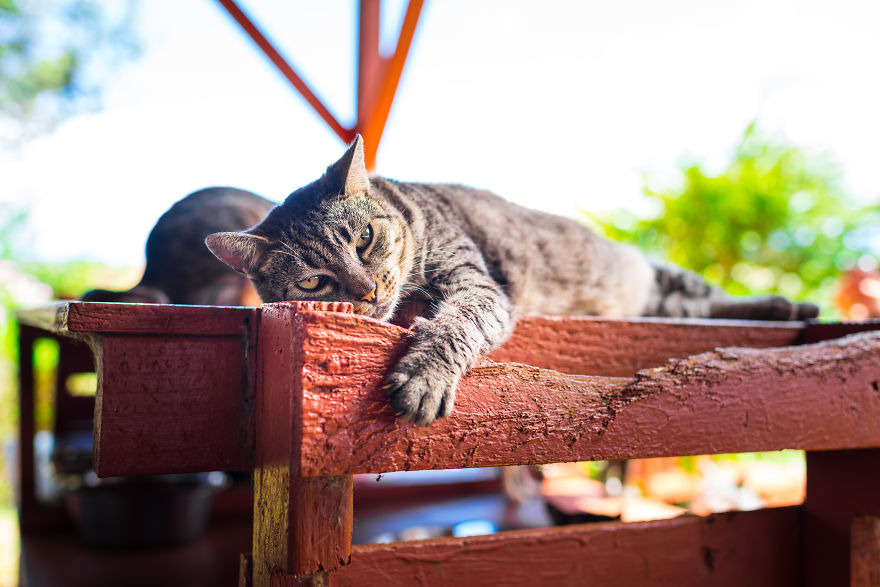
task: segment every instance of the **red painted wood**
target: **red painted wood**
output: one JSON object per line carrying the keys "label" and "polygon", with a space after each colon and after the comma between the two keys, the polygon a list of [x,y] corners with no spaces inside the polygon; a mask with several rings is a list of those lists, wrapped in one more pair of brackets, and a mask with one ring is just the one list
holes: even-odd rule
{"label": "red painted wood", "polygon": [[84,302],[63,302],[50,307],[22,312],[19,316],[24,323],[55,332],[86,333],[100,334],[115,333],[167,335],[240,336],[247,331],[259,311],[255,308],[235,307],[135,304]]}
{"label": "red painted wood", "polygon": [[446,468],[768,450],[785,448],[826,449],[880,445],[880,402],[874,383],[880,379],[880,333],[864,333],[847,339],[804,346],[762,350],[730,348],[683,360],[670,361],[660,368],[643,371],[634,379],[565,375],[522,365],[482,363],[461,381],[453,416],[424,429],[395,420],[381,388],[384,376],[406,347],[406,331],[362,317],[302,312],[303,352],[302,473],[309,476],[415,469]]}
{"label": "red painted wood", "polygon": [[880,516],[861,516],[853,520],[851,527],[851,558],[850,563],[852,587],[880,587]]}
{"label": "red painted wood", "polygon": [[99,339],[99,393],[96,400],[94,461],[97,473],[102,476],[250,469],[252,465],[252,445],[249,440],[251,391],[243,340],[237,337],[155,336],[108,335]]}
{"label": "red painted wood", "polygon": [[282,302],[263,306],[259,337],[261,371],[257,396],[256,421],[257,440],[254,478],[255,504],[253,560],[253,583],[255,587],[269,585],[280,572],[299,577],[313,575],[311,583],[320,583],[324,573],[347,563],[350,556],[352,525],[352,477],[348,475],[302,479],[299,469],[302,423],[299,417],[303,395],[303,357],[298,351],[303,333],[300,312],[320,310],[322,315],[333,317],[339,311],[352,312],[351,304]]}
{"label": "red painted wood", "polygon": [[647,523],[600,523],[529,531],[507,532],[472,538],[445,538],[411,542],[358,546],[353,548],[351,565],[331,575],[335,586],[392,585],[446,586],[451,585],[601,585],[605,587],[643,585],[738,587],[743,585],[777,587],[800,585],[799,510],[795,507],[714,515],[708,518],[686,517]]}
{"label": "red painted wood", "polygon": [[756,348],[780,347],[795,344],[803,328],[803,323],[763,323],[722,320],[705,320],[639,319],[617,320],[582,317],[546,316],[520,320],[511,339],[500,348],[489,355],[491,359],[500,362],[518,362],[566,373],[630,377],[640,369],[659,366],[671,358],[682,358],[713,350],[718,347],[737,346]]}
{"label": "red painted wood", "polygon": [[[807,492],[804,504],[804,568],[805,584],[809,586],[850,585],[851,529],[853,520],[858,516],[880,516],[880,447],[868,450],[845,450],[807,453]],[[880,418],[875,417],[868,425],[875,430],[880,429]],[[858,410],[860,406],[853,404],[850,409]]]}

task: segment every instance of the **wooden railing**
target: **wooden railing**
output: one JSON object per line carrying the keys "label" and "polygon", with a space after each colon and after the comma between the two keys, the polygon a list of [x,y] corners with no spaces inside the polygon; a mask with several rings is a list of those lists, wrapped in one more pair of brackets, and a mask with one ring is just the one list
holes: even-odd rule
{"label": "wooden railing", "polygon": [[[243,558],[242,583],[256,585],[279,584],[533,584],[832,585],[878,579],[880,564],[880,470],[880,333],[878,324],[820,324],[642,319],[538,318],[521,321],[512,339],[471,371],[460,383],[454,415],[425,429],[396,421],[381,388],[384,375],[406,348],[408,331],[353,314],[347,304],[284,302],[256,309],[72,303],[23,317],[30,324],[88,339],[97,358],[100,385],[95,405],[95,468],[100,476],[243,469],[255,470],[253,555]],[[352,474],[414,470],[775,450],[787,448],[808,450],[807,500],[802,506],[634,524],[607,523],[492,535],[352,547]]]}

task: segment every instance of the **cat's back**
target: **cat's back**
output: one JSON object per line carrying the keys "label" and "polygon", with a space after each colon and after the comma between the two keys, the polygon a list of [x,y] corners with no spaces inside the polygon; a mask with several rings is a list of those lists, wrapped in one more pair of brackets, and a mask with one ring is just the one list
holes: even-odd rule
{"label": "cat's back", "polygon": [[[210,187],[192,193],[177,202],[161,216],[149,235],[146,246],[147,262],[142,284],[165,292],[172,303],[200,303],[229,304],[236,294],[226,294],[245,287],[245,281],[216,259],[204,244],[205,236],[216,232],[244,230],[260,222],[276,204],[271,201],[249,191],[230,187]],[[228,286],[216,287],[211,284],[227,282]]]}

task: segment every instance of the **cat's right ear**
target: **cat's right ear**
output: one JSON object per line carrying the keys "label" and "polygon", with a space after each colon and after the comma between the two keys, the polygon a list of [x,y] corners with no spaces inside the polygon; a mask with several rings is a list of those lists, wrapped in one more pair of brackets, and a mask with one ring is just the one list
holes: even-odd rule
{"label": "cat's right ear", "polygon": [[222,232],[209,235],[205,238],[205,243],[209,250],[220,260],[236,271],[249,276],[256,267],[268,244],[265,238],[247,233],[239,232]]}

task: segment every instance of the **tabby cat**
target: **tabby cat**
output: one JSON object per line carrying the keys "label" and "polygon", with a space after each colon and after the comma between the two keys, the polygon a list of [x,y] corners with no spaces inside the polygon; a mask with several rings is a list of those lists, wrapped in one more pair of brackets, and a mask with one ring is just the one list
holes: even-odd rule
{"label": "tabby cat", "polygon": [[221,231],[243,230],[259,222],[276,204],[246,190],[224,187],[213,187],[194,192],[176,203],[161,216],[149,235],[146,246],[146,268],[141,281],[133,288],[127,291],[92,290],[83,296],[83,301],[220,305],[259,305],[260,301],[249,281],[242,275],[232,271],[205,248],[203,242],[207,235]]}
{"label": "tabby cat", "polygon": [[381,320],[415,314],[410,347],[388,376],[386,389],[399,419],[425,425],[452,412],[457,382],[479,357],[501,345],[512,332],[517,317],[538,314],[616,316],[682,316],[781,320],[816,317],[818,309],[810,304],[795,304],[778,297],[735,300],[685,270],[653,264],[634,248],[606,240],[575,221],[520,207],[490,193],[462,186],[398,182],[375,176],[368,178],[365,168],[362,139],[359,135],[341,159],[329,166],[320,179],[293,192],[259,224],[243,232],[223,232],[210,235],[205,243],[218,258],[252,280],[264,302],[284,300],[331,300],[352,302],[356,312]]}

